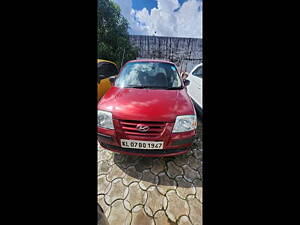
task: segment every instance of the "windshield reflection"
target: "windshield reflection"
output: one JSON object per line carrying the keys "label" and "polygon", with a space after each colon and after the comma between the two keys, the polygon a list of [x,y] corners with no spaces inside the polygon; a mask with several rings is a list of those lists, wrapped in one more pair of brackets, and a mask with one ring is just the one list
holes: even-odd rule
{"label": "windshield reflection", "polygon": [[180,77],[176,68],[174,65],[168,63],[154,62],[132,62],[127,64],[126,64],[116,81],[115,86],[123,88],[136,88],[159,89],[176,89],[182,88],[182,85]]}

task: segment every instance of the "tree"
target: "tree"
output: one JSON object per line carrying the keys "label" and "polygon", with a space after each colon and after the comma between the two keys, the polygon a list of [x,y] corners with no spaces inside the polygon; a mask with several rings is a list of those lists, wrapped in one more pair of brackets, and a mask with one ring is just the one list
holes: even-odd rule
{"label": "tree", "polygon": [[123,55],[124,53],[124,58],[123,63],[129,60],[135,59],[138,55],[138,49],[130,44],[129,39],[129,35],[128,31],[129,25],[127,20],[121,14],[120,7],[116,3],[111,0],[98,0],[98,7],[97,11],[98,27],[97,33],[98,37],[98,58],[110,60],[116,62],[119,68],[120,68],[122,61]]}

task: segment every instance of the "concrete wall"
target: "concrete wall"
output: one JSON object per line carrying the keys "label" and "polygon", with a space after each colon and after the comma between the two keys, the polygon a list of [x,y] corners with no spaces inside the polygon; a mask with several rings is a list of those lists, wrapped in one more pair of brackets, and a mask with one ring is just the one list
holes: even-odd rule
{"label": "concrete wall", "polygon": [[202,39],[192,38],[166,37],[150,36],[134,35],[130,35],[130,41],[132,44],[140,49],[139,56],[138,58],[157,59],[163,59],[175,62],[179,70],[184,71],[189,71],[196,65],[202,62]]}

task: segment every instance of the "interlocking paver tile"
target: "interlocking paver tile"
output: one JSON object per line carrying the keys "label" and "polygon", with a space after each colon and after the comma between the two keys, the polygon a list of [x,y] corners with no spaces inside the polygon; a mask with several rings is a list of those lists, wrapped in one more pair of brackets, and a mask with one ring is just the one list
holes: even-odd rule
{"label": "interlocking paver tile", "polygon": [[120,169],[117,165],[113,165],[111,170],[109,174],[107,176],[107,180],[111,182],[113,180],[117,178],[122,178],[126,175],[123,170]]}
{"label": "interlocking paver tile", "polygon": [[166,214],[171,221],[176,222],[176,221],[179,217],[184,215],[188,216],[189,214],[189,207],[187,201],[180,198],[178,196],[174,190],[172,190],[167,192],[166,196],[168,200],[168,205],[166,210]]}
{"label": "interlocking paver tile", "polygon": [[124,186],[121,178],[118,178],[114,180],[113,179],[110,190],[109,191],[105,196],[105,200],[109,205],[117,199],[125,199],[127,195],[128,191],[126,194],[126,188],[124,191]]}
{"label": "interlocking paver tile", "polygon": [[[113,157],[113,153],[109,151],[105,150],[103,151],[98,151],[98,160],[109,160]],[[102,149],[102,147],[99,148]]]}
{"label": "interlocking paver tile", "polygon": [[114,163],[124,170],[130,166],[131,166],[128,162],[128,157],[130,157],[130,156],[122,154],[116,153],[115,152],[113,159]]}
{"label": "interlocking paver tile", "polygon": [[157,211],[154,216],[155,224],[158,225],[175,225],[177,224],[168,219],[167,215],[166,217],[165,211]]}
{"label": "interlocking paver tile", "polygon": [[203,188],[201,187],[196,187],[196,197],[202,204],[203,202],[203,197],[202,199],[203,193],[202,195],[203,191]]}
{"label": "interlocking paver tile", "polygon": [[136,166],[135,166],[137,171],[141,172],[146,169],[150,169],[152,167],[152,163],[153,159],[149,157],[143,157],[145,158],[140,158]]}
{"label": "interlocking paver tile", "polygon": [[188,164],[192,169],[197,170],[202,166],[201,163],[202,162],[198,159],[194,157],[196,156],[190,156],[188,159]]}
{"label": "interlocking paver tile", "polygon": [[110,213],[111,209],[111,208],[110,206],[106,204],[104,199],[105,195],[98,195],[98,202],[99,204],[102,208],[106,217],[108,217]]}
{"label": "interlocking paver tile", "polygon": [[177,166],[182,166],[186,164],[188,164],[188,157],[187,157],[184,155],[179,155],[181,156],[177,156],[174,160],[174,161]]}
{"label": "interlocking paver tile", "polygon": [[128,163],[126,164],[130,166],[135,165],[136,165],[140,162],[138,161],[142,158],[140,156],[136,156],[128,155],[125,160],[124,162]]}
{"label": "interlocking paver tile", "polygon": [[202,181],[199,179],[195,179],[193,183],[196,189],[196,198],[201,201],[201,203],[203,202],[202,193],[202,189],[203,191],[202,186]]}
{"label": "interlocking paver tile", "polygon": [[165,170],[165,161],[161,158],[157,159],[154,159],[152,163],[153,165],[151,169],[151,172],[156,175]]}
{"label": "interlocking paver tile", "polygon": [[187,196],[192,194],[193,195],[197,194],[196,193],[196,190],[193,184],[189,182],[186,181],[183,177],[184,176],[177,176],[176,179],[178,186],[176,190],[178,196],[184,199],[186,199]]}
{"label": "interlocking paver tile", "polygon": [[110,214],[108,218],[108,221],[110,225],[130,225],[131,219],[131,214],[124,208],[123,201],[121,200],[116,200],[112,205]]}
{"label": "interlocking paver tile", "polygon": [[198,172],[199,171],[197,171],[193,169],[189,166],[188,165],[184,165],[183,167],[184,171],[184,177],[187,181],[192,182],[195,178],[199,178],[200,180],[200,176]]}
{"label": "interlocking paver tile", "polygon": [[165,195],[168,190],[173,190],[171,189],[175,190],[177,185],[176,181],[167,176],[168,175],[164,172],[162,172],[158,175],[159,181],[157,187],[158,191],[163,195]]}
{"label": "interlocking paver tile", "polygon": [[139,205],[139,206],[133,208],[132,213],[132,220],[131,225],[155,225],[153,218],[148,216],[145,212],[143,207]]}
{"label": "interlocking paver tile", "polygon": [[203,168],[201,164],[201,168],[200,166],[197,171],[199,174],[201,181],[203,178],[202,168]]}
{"label": "interlocking paver tile", "polygon": [[180,217],[178,221],[178,225],[193,225],[190,221],[188,217],[189,216],[184,216]]}
{"label": "interlocking paver tile", "polygon": [[151,186],[147,191],[147,200],[145,205],[145,209],[146,213],[150,216],[153,216],[155,212],[161,209],[163,209],[164,204],[164,200],[165,196],[161,195],[158,191],[156,187],[157,186]]}
{"label": "interlocking paver tile", "polygon": [[101,175],[99,176],[98,177],[98,184],[97,186],[98,190],[98,194],[106,194],[109,190],[111,186],[111,183],[107,181],[106,176],[107,175]]}
{"label": "interlocking paver tile", "polygon": [[110,172],[111,168],[111,167],[108,163],[108,161],[104,160],[97,163],[99,164],[97,165],[98,169],[98,175],[107,174]]}
{"label": "interlocking paver tile", "polygon": [[127,168],[125,174],[126,172],[125,178],[124,176],[123,181],[124,185],[128,185],[133,182],[136,181],[140,181],[140,180],[142,177],[142,173],[138,172],[135,167],[136,166],[131,166]]}
{"label": "interlocking paver tile", "polygon": [[125,199],[124,201],[123,199],[123,204],[126,210],[127,209],[129,211],[131,211],[132,207],[129,201]]}
{"label": "interlocking paver tile", "polygon": [[156,184],[154,185],[158,184],[158,177],[156,176],[152,173],[151,173],[149,169],[142,171],[142,178],[140,182],[139,183],[141,189],[146,190],[147,190],[147,188],[151,185]]}
{"label": "interlocking paver tile", "polygon": [[119,164],[125,160],[126,156],[127,155],[116,153],[114,153],[114,159],[113,159],[116,164]]}
{"label": "interlocking paver tile", "polygon": [[173,161],[169,161],[167,164],[167,175],[172,178],[176,178],[175,177],[183,174],[183,169],[175,164]]}
{"label": "interlocking paver tile", "polygon": [[[145,204],[147,197],[147,193],[141,189],[140,188],[138,182],[134,182],[130,184],[128,188],[128,194],[124,202],[126,203],[125,208],[129,209],[130,210],[135,206],[141,204],[141,205]],[[127,204],[128,202],[129,204],[129,205]]]}
{"label": "interlocking paver tile", "polygon": [[185,156],[188,157],[194,154],[192,150],[192,149],[186,153]]}
{"label": "interlocking paver tile", "polygon": [[202,205],[200,201],[196,198],[193,196],[188,196],[187,199],[188,205],[189,203],[190,210],[189,217],[191,221],[193,224],[197,224],[202,225]]}
{"label": "interlocking paver tile", "polygon": [[202,160],[202,150],[198,149],[194,149],[193,152],[194,152],[194,156],[198,159]]}
{"label": "interlocking paver tile", "polygon": [[109,163],[110,167],[113,167],[115,165],[115,161],[113,160],[113,156],[109,161],[108,159],[108,165]]}

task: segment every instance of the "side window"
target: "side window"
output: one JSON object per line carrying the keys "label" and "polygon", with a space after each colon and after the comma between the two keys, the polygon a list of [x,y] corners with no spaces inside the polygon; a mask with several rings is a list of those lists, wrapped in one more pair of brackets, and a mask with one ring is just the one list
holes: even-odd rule
{"label": "side window", "polygon": [[197,77],[202,78],[202,69],[203,71],[202,66],[200,66],[191,74]]}
{"label": "side window", "polygon": [[105,62],[103,63],[99,63],[98,66],[98,76],[100,76],[104,75],[105,78],[119,74],[118,73],[118,71],[115,65],[110,63],[105,63]]}

